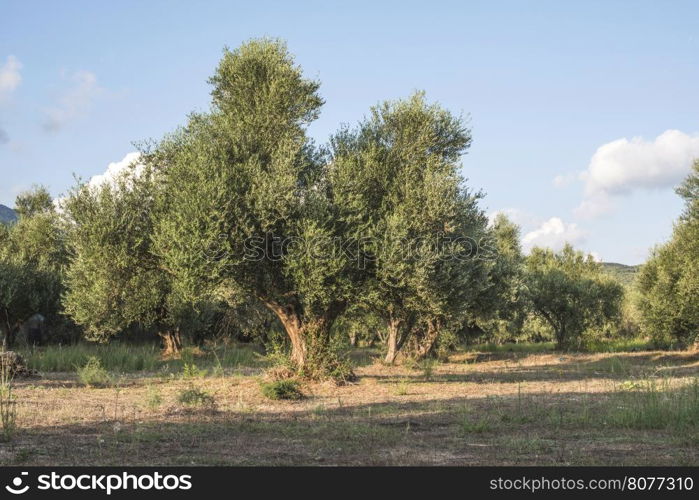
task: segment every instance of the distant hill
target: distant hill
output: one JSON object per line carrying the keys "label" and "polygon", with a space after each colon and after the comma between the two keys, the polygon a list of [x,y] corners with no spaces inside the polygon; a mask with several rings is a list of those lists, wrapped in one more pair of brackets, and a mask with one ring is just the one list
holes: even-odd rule
{"label": "distant hill", "polygon": [[640,266],[629,266],[624,264],[603,262],[601,264],[604,271],[624,285],[631,285],[633,282]]}
{"label": "distant hill", "polygon": [[10,208],[0,204],[0,223],[11,223],[17,221],[17,216],[15,212]]}

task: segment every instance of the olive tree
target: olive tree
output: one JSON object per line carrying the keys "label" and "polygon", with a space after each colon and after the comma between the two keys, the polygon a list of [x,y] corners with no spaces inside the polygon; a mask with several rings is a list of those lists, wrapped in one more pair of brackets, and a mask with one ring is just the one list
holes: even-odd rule
{"label": "olive tree", "polygon": [[345,128],[333,137],[330,182],[341,223],[347,227],[357,241],[362,241],[366,254],[366,279],[363,283],[362,304],[384,318],[387,328],[385,361],[392,364],[410,336],[414,341],[417,356],[426,356],[432,349],[440,331],[448,324],[462,319],[469,309],[484,282],[483,263],[478,257],[478,243],[485,233],[486,219],[477,204],[480,194],[471,192],[459,175],[460,157],[470,145],[471,136],[463,121],[438,105],[427,103],[423,93],[417,93],[406,100],[381,104],[371,109],[370,116],[353,129]]}
{"label": "olive tree", "polygon": [[676,224],[670,241],[655,249],[650,259],[643,266],[638,278],[640,297],[638,301],[642,327],[645,332],[658,341],[675,341],[685,345],[690,345],[699,339],[699,259],[699,161],[696,161],[690,174],[676,191],[685,199],[685,210]]}
{"label": "olive tree", "polygon": [[155,330],[162,337],[166,353],[178,352],[181,344],[177,312],[181,303],[173,293],[171,276],[153,251],[151,242],[154,220],[153,206],[155,185],[147,172],[138,175],[133,167],[111,183],[94,186],[84,183],[77,185],[64,202],[65,214],[68,220],[71,261],[67,271],[67,291],[64,299],[65,311],[76,323],[84,327],[88,340],[105,341],[130,327],[137,326]]}
{"label": "olive tree", "polygon": [[67,260],[65,241],[65,232],[58,216],[55,212],[52,199],[45,188],[38,188],[18,195],[17,204],[20,216],[17,222],[10,226],[0,225],[0,307],[0,329],[4,333],[3,342],[4,348],[12,348],[17,330],[25,320],[37,313],[50,317],[57,317],[60,312],[60,300],[63,289],[64,272]]}
{"label": "olive tree", "polygon": [[538,316],[552,328],[559,348],[570,348],[580,341],[584,332],[593,328],[602,327],[606,322],[618,320],[624,291],[622,286],[604,275],[599,264],[591,256],[575,250],[567,243],[562,250],[556,253],[549,249],[534,248],[526,261],[525,287],[526,295],[534,314]]}
{"label": "olive tree", "polygon": [[327,164],[306,135],[306,128],[318,115],[323,101],[318,93],[319,83],[305,78],[282,41],[264,39],[251,41],[232,51],[226,50],[212,78],[212,104],[209,112],[192,115],[185,126],[160,142],[144,157],[163,185],[160,214],[154,240],[157,251],[168,269],[178,277],[180,294],[193,299],[209,288],[225,288],[243,296],[255,297],[279,318],[292,344],[291,359],[299,370],[312,371],[328,359],[327,347],[332,323],[346,308],[358,275],[347,252],[337,251],[337,242],[346,240],[346,227],[338,219],[327,177]]}
{"label": "olive tree", "polygon": [[528,310],[523,292],[524,264],[525,259],[522,252],[520,241],[520,228],[500,212],[494,219],[488,232],[487,243],[491,258],[487,260],[489,286],[485,287],[479,297],[475,317],[471,325],[491,340],[501,341],[513,338],[520,333]]}

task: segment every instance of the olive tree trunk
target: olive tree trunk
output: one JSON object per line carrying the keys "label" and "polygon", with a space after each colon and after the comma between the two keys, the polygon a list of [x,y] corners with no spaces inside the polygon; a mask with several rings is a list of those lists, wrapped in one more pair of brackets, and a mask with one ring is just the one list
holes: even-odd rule
{"label": "olive tree trunk", "polygon": [[179,330],[170,331],[160,332],[157,334],[161,337],[163,344],[163,356],[175,356],[180,354],[182,346],[181,338]]}
{"label": "olive tree trunk", "polygon": [[276,314],[283,326],[291,342],[291,360],[297,369],[302,370],[308,366],[311,354],[315,361],[322,361],[324,356],[327,352],[329,341],[330,328],[336,315],[330,310],[323,315],[305,319],[292,305],[282,305],[265,299],[264,303],[270,310]]}
{"label": "olive tree trunk", "polygon": [[427,324],[423,334],[418,340],[416,348],[416,355],[417,359],[423,359],[427,357],[432,353],[439,335],[440,327],[439,323],[435,321],[429,321]]}
{"label": "olive tree trunk", "polygon": [[387,329],[387,336],[386,338],[387,352],[384,360],[386,364],[394,364],[404,340],[404,336],[401,336],[400,331],[401,320],[392,318],[388,320]]}

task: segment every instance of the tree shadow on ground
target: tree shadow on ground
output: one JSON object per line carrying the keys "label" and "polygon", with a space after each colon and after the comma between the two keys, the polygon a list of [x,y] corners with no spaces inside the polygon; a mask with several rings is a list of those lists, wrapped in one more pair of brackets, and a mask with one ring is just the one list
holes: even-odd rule
{"label": "tree shadow on ground", "polygon": [[287,406],[306,403],[284,403],[279,411],[238,410],[209,408],[187,409],[172,407],[157,413],[131,413],[128,409],[88,421],[77,421],[53,426],[27,425],[15,438],[11,449],[0,450],[0,461],[15,464],[18,456],[30,465],[168,465],[191,464],[286,465],[336,464],[341,465],[552,465],[556,464],[651,465],[699,464],[696,426],[677,432],[670,421],[646,428],[615,424],[616,412],[635,401],[633,392],[610,392],[590,394],[572,392],[558,393],[541,392],[501,396],[435,398],[419,401],[390,401],[368,404],[330,406],[334,400],[328,397],[310,398],[319,405],[303,411],[289,412]]}

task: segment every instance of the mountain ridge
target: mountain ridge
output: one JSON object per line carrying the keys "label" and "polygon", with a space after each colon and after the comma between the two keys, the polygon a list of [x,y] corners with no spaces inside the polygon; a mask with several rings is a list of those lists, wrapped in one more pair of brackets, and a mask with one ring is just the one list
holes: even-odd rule
{"label": "mountain ridge", "polygon": [[11,223],[15,222],[18,218],[16,212],[12,209],[4,205],[0,204],[0,223]]}

